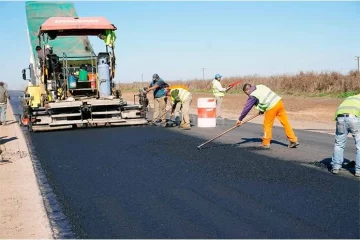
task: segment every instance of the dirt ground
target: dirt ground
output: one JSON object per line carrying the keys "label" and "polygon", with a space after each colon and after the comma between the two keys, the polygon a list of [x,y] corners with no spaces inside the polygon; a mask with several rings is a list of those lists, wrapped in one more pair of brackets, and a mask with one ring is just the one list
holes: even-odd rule
{"label": "dirt ground", "polygon": [[[340,99],[313,97],[310,98],[293,96],[282,96],[290,120],[292,125],[295,129],[303,129],[311,131],[323,132],[332,134],[335,129],[334,114],[338,105],[344,100]],[[224,97],[223,106],[223,112],[222,117],[236,120],[239,116],[246,102],[247,98],[246,94],[228,94]],[[204,98],[213,97],[211,93],[200,93],[196,92],[193,93],[192,110],[191,112],[196,114],[197,104],[197,98]],[[134,103],[134,95],[138,92],[123,92],[122,97],[130,103]],[[148,94],[151,107],[153,106],[153,100],[152,93]],[[257,119],[251,121],[255,123],[262,123],[262,116]],[[257,112],[254,107],[253,110],[249,113],[248,117]],[[274,126],[281,126],[277,120]],[[167,109],[171,108],[167,105]]]}
{"label": "dirt ground", "polygon": [[52,239],[52,233],[35,175],[23,133],[14,117],[11,107],[8,104],[7,113],[7,126],[0,125],[0,148],[2,152],[0,156],[0,239],[16,239],[20,238],[33,239]]}

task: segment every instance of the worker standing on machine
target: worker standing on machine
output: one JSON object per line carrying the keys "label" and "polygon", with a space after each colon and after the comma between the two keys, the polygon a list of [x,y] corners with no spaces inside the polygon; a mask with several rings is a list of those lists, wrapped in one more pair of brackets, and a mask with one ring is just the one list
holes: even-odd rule
{"label": "worker standing on machine", "polygon": [[179,105],[181,106],[182,118],[180,126],[180,128],[185,130],[189,130],[191,129],[189,113],[192,100],[192,94],[187,90],[183,88],[179,87],[172,88],[170,87],[171,88],[166,88],[165,91],[167,96],[170,96],[172,103],[172,109],[171,114],[173,114],[177,106]]}
{"label": "worker standing on machine", "polygon": [[270,148],[270,144],[272,136],[272,129],[275,118],[277,117],[284,128],[286,136],[290,142],[288,146],[290,148],[294,148],[299,145],[298,140],[291,126],[283,103],[282,98],[265,85],[260,85],[252,86],[246,82],[243,87],[243,92],[249,96],[249,97],[243,110],[239,118],[236,123],[236,125],[241,125],[243,120],[249,112],[254,105],[261,113],[265,113],[264,120],[264,135],[262,139],[262,147],[267,149]]}
{"label": "worker standing on machine", "polygon": [[109,30],[107,30],[103,33],[98,35],[98,37],[103,40],[104,40],[104,41],[106,45],[106,46],[110,47],[114,49],[115,47],[116,36],[115,31]]}
{"label": "worker standing on machine", "polygon": [[[164,89],[165,82],[160,78],[158,74],[153,74],[153,79],[149,87],[146,91],[147,93],[153,90],[155,91],[153,92],[154,98],[154,108],[153,121],[161,121],[161,125],[165,127],[166,125],[166,99],[165,101],[166,95]],[[160,118],[161,120],[158,119]]]}

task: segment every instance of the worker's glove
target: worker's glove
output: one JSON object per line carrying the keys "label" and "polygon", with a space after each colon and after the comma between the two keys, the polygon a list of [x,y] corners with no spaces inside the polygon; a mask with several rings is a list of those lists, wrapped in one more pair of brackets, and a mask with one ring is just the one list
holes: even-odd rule
{"label": "worker's glove", "polygon": [[231,88],[231,86],[228,86],[225,91],[226,92],[228,92]]}
{"label": "worker's glove", "polygon": [[242,121],[238,120],[237,121],[235,125],[238,126],[242,125]]}

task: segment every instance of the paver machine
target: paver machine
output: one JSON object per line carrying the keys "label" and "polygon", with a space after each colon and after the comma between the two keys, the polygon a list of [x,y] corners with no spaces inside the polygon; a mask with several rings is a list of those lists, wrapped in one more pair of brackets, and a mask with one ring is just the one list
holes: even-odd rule
{"label": "paver machine", "polygon": [[[77,17],[73,11],[73,16],[63,16],[59,14],[55,17],[49,17],[42,23],[36,33],[37,41],[36,49],[33,38],[29,32],[31,51],[37,50],[37,56],[33,53],[29,67],[30,73],[27,77],[27,69],[23,69],[23,79],[30,81],[25,91],[23,103],[23,114],[21,118],[22,124],[27,125],[30,131],[46,131],[65,128],[81,127],[105,125],[140,125],[147,124],[146,112],[141,104],[129,104],[121,98],[121,92],[115,89],[114,81],[116,61],[114,49],[115,33],[117,28],[104,17]],[[88,40],[88,36],[95,36],[104,43],[106,51],[95,54],[92,46]],[[40,3],[36,6],[49,6],[61,9],[61,3]],[[32,14],[28,12],[28,24]],[[62,14],[69,14],[69,10]]]}

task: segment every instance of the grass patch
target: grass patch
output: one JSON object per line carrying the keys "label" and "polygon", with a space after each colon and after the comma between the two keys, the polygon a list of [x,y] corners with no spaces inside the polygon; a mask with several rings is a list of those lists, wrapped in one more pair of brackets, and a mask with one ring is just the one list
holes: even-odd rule
{"label": "grass patch", "polygon": [[[360,93],[360,73],[355,71],[351,71],[347,74],[342,74],[335,72],[322,72],[318,73],[312,72],[300,72],[294,75],[277,75],[268,77],[264,77],[256,75],[250,76],[237,76],[224,78],[220,81],[224,87],[239,80],[243,80],[242,82],[231,89],[229,94],[238,94],[242,93],[242,85],[245,83],[249,83],[253,85],[260,84],[264,84],[268,86],[279,94],[288,95],[310,97],[320,97],[343,98]],[[165,80],[169,85],[180,84],[187,86],[192,92],[205,93],[212,93],[211,86],[212,79],[203,80],[195,79],[194,80],[184,81],[169,81]],[[149,83],[134,82],[132,83],[122,83],[117,86],[124,92],[129,91],[137,91],[143,87],[147,87]]]}

